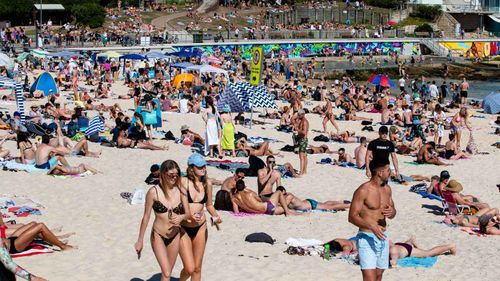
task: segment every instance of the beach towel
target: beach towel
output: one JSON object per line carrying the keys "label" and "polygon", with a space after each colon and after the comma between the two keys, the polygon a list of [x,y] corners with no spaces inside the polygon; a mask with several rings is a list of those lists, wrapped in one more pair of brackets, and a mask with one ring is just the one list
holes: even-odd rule
{"label": "beach towel", "polygon": [[24,257],[36,255],[43,254],[53,253],[54,251],[48,247],[49,245],[45,242],[41,240],[34,240],[31,244],[27,246],[25,250],[19,253],[13,254],[11,254],[11,257],[14,258]]}
{"label": "beach towel", "polygon": [[89,171],[87,171],[85,172],[80,174],[64,175],[51,175],[55,178],[62,179],[67,179],[83,177],[89,176],[94,174],[93,173]]}
{"label": "beach towel", "polygon": [[266,215],[264,214],[250,213],[240,212],[237,214],[231,211],[220,211],[220,210],[217,212],[225,212],[230,214],[235,217],[248,217],[255,216]]}
{"label": "beach towel", "polygon": [[336,213],[337,211],[338,210],[333,210],[317,209],[313,210],[303,209],[299,209],[295,211],[298,211],[296,212],[305,213]]}
{"label": "beach towel", "polygon": [[424,163],[418,163],[415,161],[405,161],[404,163],[406,164],[418,166],[423,165],[430,165],[434,166],[434,164]]}
{"label": "beach towel", "polygon": [[41,215],[41,213],[39,209],[26,206],[14,206],[16,207],[12,207],[8,208],[8,212],[14,213],[13,214],[17,217],[26,217],[30,215]]}
{"label": "beach towel", "polygon": [[402,259],[398,259],[397,264],[398,266],[403,267],[416,267],[431,268],[437,261],[437,257],[426,257],[422,258],[412,257],[407,257]]}
{"label": "beach towel", "polygon": [[430,194],[426,192],[417,192],[418,194],[422,196],[422,198],[427,198],[433,200],[437,200],[441,202],[444,200],[444,199],[439,196],[434,194]]}
{"label": "beach towel", "polygon": [[245,169],[249,168],[249,164],[244,162],[227,160],[207,160],[207,165],[213,167],[220,168],[218,169],[228,170],[232,172],[237,171],[235,170],[239,168],[243,168]]}
{"label": "beach towel", "polygon": [[320,246],[323,245],[323,242],[319,240],[315,239],[311,239],[297,238],[289,237],[284,243],[290,246],[299,247]]}
{"label": "beach towel", "polygon": [[280,142],[279,140],[270,138],[262,137],[252,137],[248,138],[247,142],[253,144],[260,144],[266,142],[274,143],[276,142]]}
{"label": "beach towel", "polygon": [[8,169],[16,170],[21,171],[25,171],[29,173],[32,173],[41,172],[45,173],[49,170],[47,169],[40,169],[36,168],[34,164],[24,164],[18,163],[14,160],[10,160],[12,161],[7,161],[2,163],[2,165]]}

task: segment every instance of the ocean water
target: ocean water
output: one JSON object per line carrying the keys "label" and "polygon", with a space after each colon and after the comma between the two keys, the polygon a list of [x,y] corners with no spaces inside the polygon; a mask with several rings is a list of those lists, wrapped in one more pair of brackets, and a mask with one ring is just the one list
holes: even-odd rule
{"label": "ocean water", "polygon": [[[482,99],[486,96],[493,92],[500,91],[500,73],[499,76],[499,80],[488,80],[484,81],[474,80],[469,80],[470,89],[469,90],[468,97],[471,98]],[[427,81],[436,81],[436,85],[439,87],[443,82],[443,78],[427,78]],[[446,80],[446,82],[449,86],[449,82],[454,82],[460,84],[462,80],[456,80],[450,79],[452,80]]]}

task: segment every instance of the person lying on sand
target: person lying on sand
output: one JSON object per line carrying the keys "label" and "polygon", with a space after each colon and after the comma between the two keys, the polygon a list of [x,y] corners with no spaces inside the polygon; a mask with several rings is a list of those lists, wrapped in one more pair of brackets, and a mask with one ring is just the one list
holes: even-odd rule
{"label": "person lying on sand", "polygon": [[[351,133],[348,131],[337,133],[330,132],[330,140],[338,142],[347,143],[361,143],[361,140],[362,136],[355,136],[355,132]],[[368,142],[370,141],[368,140],[367,140]]]}
{"label": "person lying on sand", "polygon": [[270,144],[269,142],[264,142],[260,144],[259,144],[255,147],[250,146],[247,142],[245,138],[240,138],[236,143],[236,149],[239,150],[244,151],[248,156],[252,155],[253,156],[262,156],[275,155],[279,155],[279,153],[275,153],[269,148]]}
{"label": "person lying on sand", "polygon": [[492,214],[488,214],[480,217],[479,222],[480,233],[484,234],[493,235],[500,235],[500,218],[498,215],[494,216]]}
{"label": "person lying on sand", "polygon": [[281,191],[277,191],[273,193],[269,199],[265,202],[261,200],[257,193],[251,190],[246,188],[244,180],[238,180],[236,184],[236,192],[233,194],[231,199],[233,207],[233,210],[237,215],[241,210],[245,212],[250,213],[273,215],[279,215],[284,214],[287,216],[295,214],[295,211],[289,209],[287,205],[288,205]]}
{"label": "person lying on sand", "polygon": [[433,247],[432,249],[426,250],[419,248],[416,244],[416,238],[412,237],[404,242],[399,242],[393,243],[391,240],[389,246],[389,251],[390,263],[393,267],[397,265],[397,260],[407,257],[416,257],[420,258],[427,257],[432,257],[440,255],[447,254],[455,255],[457,250],[456,249],[456,245],[454,244],[441,245]]}
{"label": "person lying on sand", "polygon": [[51,167],[47,174],[50,175],[77,175],[89,172],[93,174],[97,174],[99,172],[90,166],[85,164],[81,164],[77,166],[67,166],[58,164],[52,167]]}
{"label": "person lying on sand", "polygon": [[319,202],[316,200],[308,198],[309,199],[301,199],[297,197],[291,193],[287,192],[283,186],[279,186],[276,191],[281,191],[285,198],[288,203],[288,208],[296,210],[305,210],[309,211],[314,210],[347,210],[350,206],[350,201],[345,200],[343,201],[331,201]]}
{"label": "person lying on sand", "polygon": [[136,148],[140,149],[159,150],[168,150],[168,146],[167,145],[163,146],[157,146],[148,141],[144,140],[133,140],[129,138],[128,139],[128,134],[127,129],[122,128],[119,132],[119,134],[117,140],[117,147],[120,148]]}
{"label": "person lying on sand", "polygon": [[453,224],[466,227],[475,227],[479,226],[480,218],[484,215],[488,215],[499,216],[499,210],[496,208],[483,208],[475,213],[474,215],[446,215],[445,218],[444,222],[449,224]]}
{"label": "person lying on sand", "polygon": [[329,147],[325,144],[322,145],[318,146],[309,145],[309,147],[306,152],[309,154],[324,154],[322,153],[330,154],[337,153],[334,151],[329,150]]}

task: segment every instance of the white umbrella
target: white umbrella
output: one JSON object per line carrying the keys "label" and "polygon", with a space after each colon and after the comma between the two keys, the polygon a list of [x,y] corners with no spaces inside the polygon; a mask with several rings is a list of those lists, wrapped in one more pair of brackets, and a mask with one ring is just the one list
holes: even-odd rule
{"label": "white umbrella", "polygon": [[0,66],[9,66],[11,64],[11,60],[10,57],[3,53],[0,53]]}

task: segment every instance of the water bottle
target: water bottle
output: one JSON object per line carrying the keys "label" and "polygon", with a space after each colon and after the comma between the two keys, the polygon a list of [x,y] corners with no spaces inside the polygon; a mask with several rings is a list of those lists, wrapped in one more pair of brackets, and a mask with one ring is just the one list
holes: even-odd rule
{"label": "water bottle", "polygon": [[328,244],[327,243],[324,247],[324,260],[330,260],[330,245]]}

